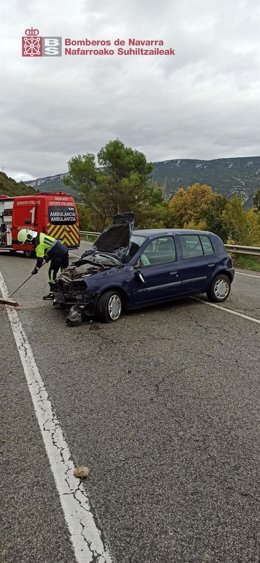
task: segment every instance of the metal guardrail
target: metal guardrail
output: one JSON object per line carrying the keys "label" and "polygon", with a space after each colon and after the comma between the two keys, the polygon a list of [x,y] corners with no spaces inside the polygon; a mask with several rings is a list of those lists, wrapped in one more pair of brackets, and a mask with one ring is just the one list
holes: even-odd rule
{"label": "metal guardrail", "polygon": [[260,258],[260,247],[243,246],[237,245],[227,245],[228,244],[225,245],[226,249],[233,253],[238,254],[250,255],[255,256],[259,256]]}
{"label": "metal guardrail", "polygon": [[[225,244],[225,248],[229,251],[236,254],[243,254],[247,255],[258,256],[260,257],[260,247],[243,246],[239,245],[231,245]],[[97,232],[84,231],[80,231],[81,239],[86,241],[89,242],[94,242],[95,240],[101,233]]]}
{"label": "metal guardrail", "polygon": [[99,232],[81,231],[80,232],[80,236],[81,240],[84,240],[88,242],[94,242],[96,239],[101,233]]}

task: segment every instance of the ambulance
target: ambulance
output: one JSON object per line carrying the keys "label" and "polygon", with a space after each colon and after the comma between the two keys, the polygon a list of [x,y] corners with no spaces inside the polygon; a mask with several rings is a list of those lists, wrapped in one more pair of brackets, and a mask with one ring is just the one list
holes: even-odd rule
{"label": "ambulance", "polygon": [[75,249],[79,247],[80,242],[79,221],[77,208],[74,198],[66,193],[62,192],[39,192],[38,194],[10,197],[0,195],[0,250],[6,249],[13,253],[19,250],[23,250],[25,255],[29,257],[34,255],[32,244],[27,243],[21,247],[17,239],[17,234],[20,229],[26,228],[45,233],[58,239],[70,249]]}

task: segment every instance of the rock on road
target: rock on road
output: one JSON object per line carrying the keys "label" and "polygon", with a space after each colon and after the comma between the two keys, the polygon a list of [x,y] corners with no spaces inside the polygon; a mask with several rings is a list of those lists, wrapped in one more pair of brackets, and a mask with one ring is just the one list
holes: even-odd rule
{"label": "rock on road", "polygon": [[[90,467],[90,473],[86,486],[97,525],[115,563],[258,563],[259,559],[259,334],[260,324],[192,299],[128,314],[116,323],[107,325],[83,323],[80,327],[67,328],[63,313],[41,298],[47,290],[47,272],[43,269],[16,294],[20,305],[18,314],[31,346],[36,362],[76,463]],[[1,448],[2,466],[1,495],[4,512],[2,560],[6,563],[75,563],[76,559],[30,397],[29,392],[5,308],[0,308],[1,359]],[[236,275],[231,297],[223,307],[260,320],[260,275],[252,276]],[[10,293],[29,275],[34,261],[1,253],[0,268]]]}

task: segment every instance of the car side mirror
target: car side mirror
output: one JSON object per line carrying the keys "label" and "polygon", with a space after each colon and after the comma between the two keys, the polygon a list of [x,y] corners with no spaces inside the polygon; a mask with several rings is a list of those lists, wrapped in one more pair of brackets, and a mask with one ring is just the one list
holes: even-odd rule
{"label": "car side mirror", "polygon": [[141,270],[137,270],[135,273],[136,277],[143,283],[145,283],[145,280],[143,274],[139,271]]}

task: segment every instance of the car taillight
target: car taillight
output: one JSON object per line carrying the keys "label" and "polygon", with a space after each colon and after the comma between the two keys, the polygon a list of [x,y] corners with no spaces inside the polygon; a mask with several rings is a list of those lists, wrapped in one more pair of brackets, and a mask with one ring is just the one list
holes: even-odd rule
{"label": "car taillight", "polygon": [[229,253],[228,255],[231,267],[233,267],[233,260],[231,255]]}

